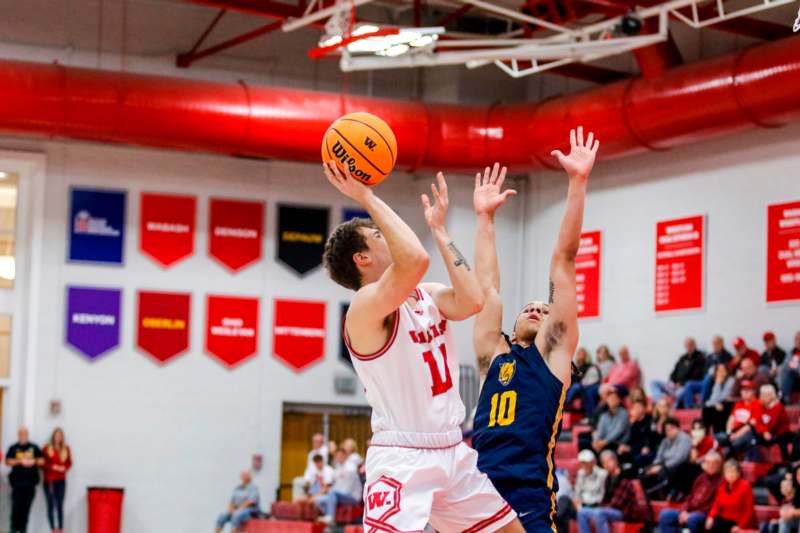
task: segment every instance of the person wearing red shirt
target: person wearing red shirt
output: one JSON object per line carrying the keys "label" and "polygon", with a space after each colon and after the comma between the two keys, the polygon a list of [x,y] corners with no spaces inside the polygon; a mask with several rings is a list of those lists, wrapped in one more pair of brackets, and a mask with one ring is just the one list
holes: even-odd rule
{"label": "person wearing red shirt", "polygon": [[754,524],[754,504],[752,488],[748,482],[742,478],[741,466],[738,461],[731,459],[725,463],[723,472],[724,480],[720,485],[705,524],[708,533],[734,533],[751,528]]}
{"label": "person wearing red shirt", "polygon": [[630,352],[627,346],[622,346],[619,350],[620,361],[612,366],[608,374],[604,379],[604,383],[600,388],[600,399],[604,399],[611,387],[615,388],[622,397],[626,397],[632,390],[640,385],[641,379],[641,371],[637,361],[633,360],[630,355]]}
{"label": "person wearing red shirt", "polygon": [[789,462],[789,446],[793,437],[790,431],[790,420],[784,406],[778,398],[776,388],[771,384],[761,385],[759,398],[762,408],[759,418],[755,422],[755,430],[757,434],[757,440],[759,444],[769,447],[776,444],[780,446],[783,462]]}
{"label": "person wearing red shirt", "polygon": [[739,453],[747,450],[755,444],[756,439],[755,424],[761,418],[762,405],[755,395],[755,385],[752,381],[744,380],[741,384],[741,399],[735,404],[727,423],[727,433],[721,433],[717,435],[717,441],[726,446],[730,446],[732,453]]}
{"label": "person wearing red shirt", "polygon": [[748,347],[745,341],[742,337],[736,337],[733,342],[733,345],[735,349],[735,353],[729,364],[730,368],[734,373],[739,367],[743,359],[750,359],[756,368],[757,368],[760,362],[760,356],[756,351]]}
{"label": "person wearing red shirt", "polygon": [[50,441],[43,449],[44,461],[44,488],[47,504],[48,519],[52,533],[63,533],[63,508],[66,486],[66,475],[72,464],[72,456],[70,448],[66,444],[63,430],[57,427],[52,433]]}

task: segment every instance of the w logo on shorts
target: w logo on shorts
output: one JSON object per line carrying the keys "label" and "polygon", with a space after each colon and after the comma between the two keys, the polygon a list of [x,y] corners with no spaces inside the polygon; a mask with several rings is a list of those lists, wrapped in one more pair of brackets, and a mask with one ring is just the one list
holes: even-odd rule
{"label": "w logo on shorts", "polygon": [[368,521],[383,522],[400,511],[400,504],[402,483],[396,480],[386,476],[382,476],[367,488],[365,515]]}

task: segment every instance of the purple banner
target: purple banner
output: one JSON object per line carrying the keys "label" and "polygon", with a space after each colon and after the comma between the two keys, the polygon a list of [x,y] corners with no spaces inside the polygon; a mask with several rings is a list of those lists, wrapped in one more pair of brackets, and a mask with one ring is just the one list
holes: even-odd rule
{"label": "purple banner", "polygon": [[119,345],[120,338],[121,290],[67,286],[66,342],[93,361],[105,353]]}

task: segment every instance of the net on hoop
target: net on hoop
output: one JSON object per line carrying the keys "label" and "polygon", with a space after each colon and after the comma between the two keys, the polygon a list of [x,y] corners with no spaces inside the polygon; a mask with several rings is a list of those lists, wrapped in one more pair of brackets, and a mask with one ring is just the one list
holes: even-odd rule
{"label": "net on hoop", "polygon": [[336,0],[335,4],[337,8],[334,14],[329,17],[325,24],[323,34],[320,39],[319,46],[322,47],[334,45],[339,43],[344,39],[350,36],[355,22],[355,6],[352,0]]}

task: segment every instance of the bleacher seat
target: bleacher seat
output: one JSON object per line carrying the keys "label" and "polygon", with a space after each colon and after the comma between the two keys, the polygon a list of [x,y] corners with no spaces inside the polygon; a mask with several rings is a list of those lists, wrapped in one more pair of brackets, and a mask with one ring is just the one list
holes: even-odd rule
{"label": "bleacher seat", "polygon": [[246,528],[246,533],[324,533],[326,528],[325,524],[318,522],[287,520],[265,519],[256,519],[248,522]]}
{"label": "bleacher seat", "polygon": [[[611,533],[639,533],[644,528],[645,524],[636,522],[612,522]],[[570,526],[570,533],[578,533],[578,526],[576,521],[571,521]]]}
{"label": "bleacher seat", "polygon": [[673,411],[673,415],[680,423],[681,428],[685,431],[691,430],[691,425],[693,420],[700,418],[702,418],[702,411],[699,409],[678,409]]}
{"label": "bleacher seat", "polygon": [[361,522],[363,517],[364,507],[360,505],[337,505],[335,521],[339,524],[352,524]]}
{"label": "bleacher seat", "polygon": [[575,483],[578,471],[580,467],[580,462],[576,459],[565,459],[557,457],[556,463],[559,468],[562,468],[567,471],[569,479],[573,483]]}
{"label": "bleacher seat", "polygon": [[651,501],[651,506],[653,511],[653,515],[654,521],[658,520],[662,511],[665,509],[676,509],[681,507],[681,503],[677,502],[661,501]]}
{"label": "bleacher seat", "polygon": [[569,441],[565,442],[556,442],[556,459],[566,460],[573,459],[577,458],[578,451],[576,442]]}
{"label": "bleacher seat", "polygon": [[757,505],[755,508],[755,515],[757,522],[759,525],[766,522],[779,516],[780,506],[770,506]]}
{"label": "bleacher seat", "polygon": [[277,501],[272,504],[271,515],[275,518],[281,520],[296,520],[315,521],[319,515],[319,511],[316,505],[312,502],[287,502]]}
{"label": "bleacher seat", "polygon": [[762,477],[768,473],[772,466],[772,463],[758,463],[745,461],[741,463],[743,478],[753,485]]}
{"label": "bleacher seat", "polygon": [[344,529],[344,533],[363,533],[363,528],[360,526],[346,526]]}

